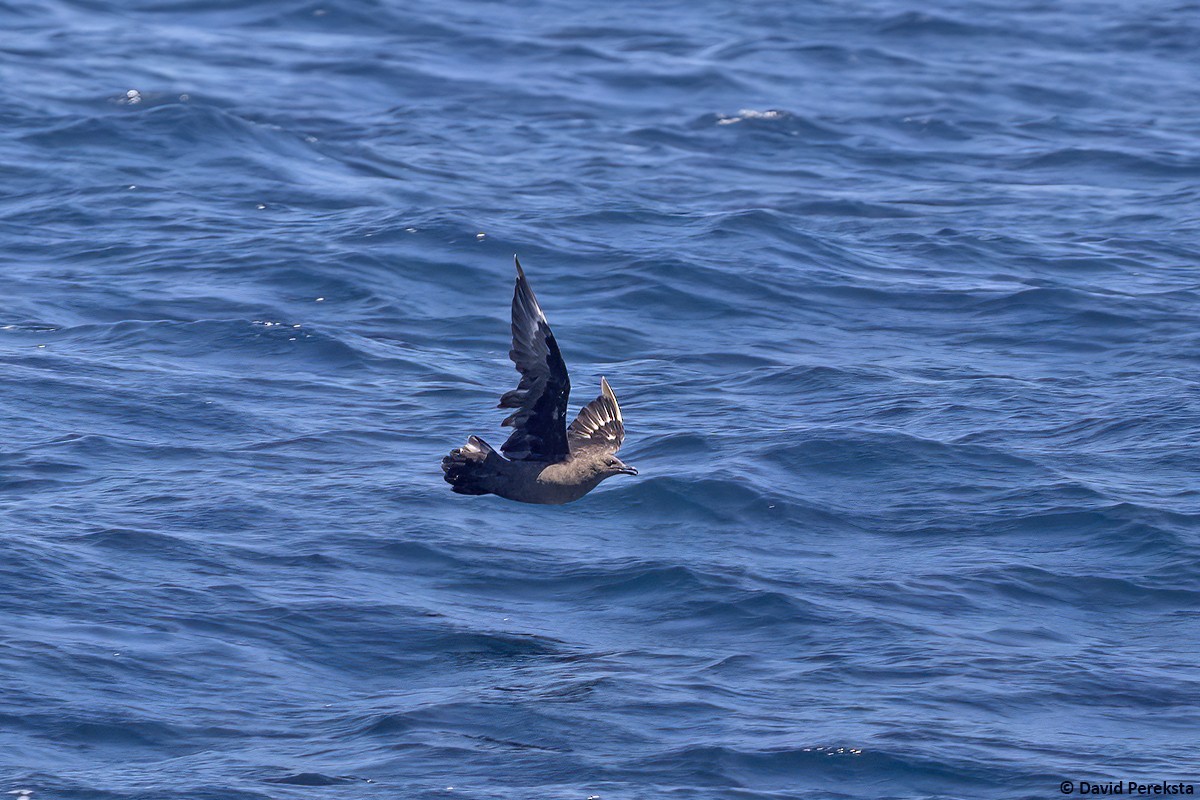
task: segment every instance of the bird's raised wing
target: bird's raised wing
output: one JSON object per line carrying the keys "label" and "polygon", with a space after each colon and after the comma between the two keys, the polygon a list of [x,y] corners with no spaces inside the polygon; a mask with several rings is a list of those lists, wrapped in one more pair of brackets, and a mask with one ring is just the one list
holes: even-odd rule
{"label": "bird's raised wing", "polygon": [[515,258],[517,274],[512,310],[512,349],[509,354],[521,376],[518,387],[502,396],[498,407],[516,409],[501,424],[515,428],[501,449],[511,460],[562,461],[569,455],[565,420],[570,386],[568,373],[553,334],[519,263]]}
{"label": "bird's raised wing", "polygon": [[567,433],[570,450],[573,454],[585,449],[594,448],[613,453],[618,451],[623,441],[625,434],[621,412],[615,396],[606,380],[602,378],[600,395],[581,410],[579,414],[569,427]]}

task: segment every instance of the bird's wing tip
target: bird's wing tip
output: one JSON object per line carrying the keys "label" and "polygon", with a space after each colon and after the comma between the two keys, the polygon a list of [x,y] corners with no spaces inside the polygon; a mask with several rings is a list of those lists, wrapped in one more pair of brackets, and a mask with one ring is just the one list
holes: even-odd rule
{"label": "bird's wing tip", "polygon": [[606,379],[602,376],[602,391],[611,401],[614,407],[616,420],[623,423],[622,413],[615,394],[611,388]]}

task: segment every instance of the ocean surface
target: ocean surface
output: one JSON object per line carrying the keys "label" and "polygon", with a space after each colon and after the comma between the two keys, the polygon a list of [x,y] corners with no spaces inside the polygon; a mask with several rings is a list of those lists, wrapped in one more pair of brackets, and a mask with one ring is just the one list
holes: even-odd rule
{"label": "ocean surface", "polygon": [[[0,0],[0,796],[38,800],[481,799],[1054,798],[1068,781],[1200,781],[1200,2],[904,2],[386,2],[378,0]],[[572,370],[572,414],[608,377],[622,403],[629,433],[622,454],[642,475],[613,478],[574,506],[542,507],[451,494],[438,461],[471,433],[502,444],[498,396],[518,380],[507,358],[514,253],[519,254]]]}

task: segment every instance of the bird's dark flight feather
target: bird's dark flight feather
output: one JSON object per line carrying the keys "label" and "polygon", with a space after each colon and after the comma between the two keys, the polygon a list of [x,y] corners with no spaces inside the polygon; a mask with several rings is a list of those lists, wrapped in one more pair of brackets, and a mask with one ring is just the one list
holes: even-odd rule
{"label": "bird's dark flight feather", "polygon": [[554,336],[518,261],[516,261],[517,278],[512,307],[512,349],[509,354],[521,376],[518,387],[502,396],[499,407],[516,410],[501,423],[515,429],[500,449],[511,459],[555,462],[565,460],[569,454],[565,419],[570,389],[568,373]]}
{"label": "bird's dark flight feather", "polygon": [[567,435],[572,456],[582,450],[592,448],[614,453],[619,450],[625,434],[621,412],[615,396],[606,380],[602,377],[601,386],[601,394],[582,409],[577,417],[568,428]]}

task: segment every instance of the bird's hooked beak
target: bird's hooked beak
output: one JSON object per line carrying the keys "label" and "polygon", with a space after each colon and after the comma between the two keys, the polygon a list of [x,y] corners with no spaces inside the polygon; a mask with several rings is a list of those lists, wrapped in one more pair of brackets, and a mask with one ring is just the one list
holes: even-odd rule
{"label": "bird's hooked beak", "polygon": [[639,474],[638,470],[634,467],[627,465],[622,465],[622,467],[617,470],[617,473],[631,475],[635,476]]}

